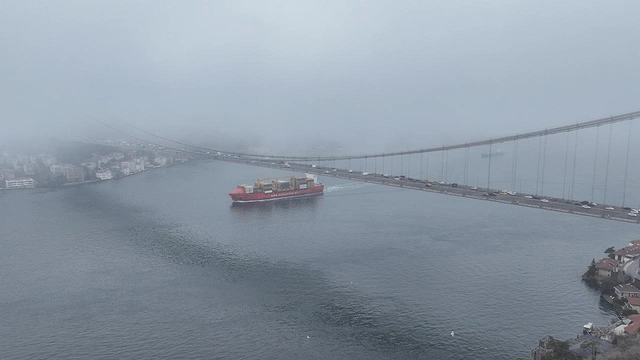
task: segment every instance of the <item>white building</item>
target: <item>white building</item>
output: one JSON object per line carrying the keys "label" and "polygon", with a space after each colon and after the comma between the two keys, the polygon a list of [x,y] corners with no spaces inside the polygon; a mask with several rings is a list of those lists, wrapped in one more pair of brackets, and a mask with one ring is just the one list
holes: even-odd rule
{"label": "white building", "polygon": [[63,166],[58,164],[54,164],[56,165],[50,165],[50,173],[54,176],[60,175],[63,174]]}
{"label": "white building", "polygon": [[633,285],[631,284],[619,284],[614,287],[614,289],[615,293],[618,298],[626,297],[624,298],[636,297],[636,298],[640,297],[640,290]]}
{"label": "white building", "polygon": [[165,157],[156,157],[154,160],[155,163],[160,166],[166,166],[168,163],[168,159]]}
{"label": "white building", "polygon": [[96,173],[96,177],[101,180],[109,180],[113,178],[113,177],[112,173],[110,169],[99,169]]}
{"label": "white building", "polygon": [[635,244],[630,246],[617,250],[612,253],[614,255],[615,259],[623,263],[633,260],[640,257],[640,245]]}
{"label": "white building", "polygon": [[64,174],[67,179],[68,182],[73,183],[80,182],[84,181],[84,168],[71,165],[67,166],[66,164],[64,167]]}
{"label": "white building", "polygon": [[42,155],[39,155],[40,160],[42,161],[45,166],[50,166],[55,164],[57,160],[56,159],[54,156],[44,154],[40,154]]}
{"label": "white building", "polygon": [[121,153],[112,153],[106,156],[109,158],[115,160],[120,160],[124,158],[124,155]]}
{"label": "white building", "polygon": [[130,170],[131,172],[135,171],[135,169],[136,163],[133,161],[124,161],[119,165],[121,165],[121,169],[124,170],[125,168]]}
{"label": "white building", "polygon": [[4,169],[2,170],[3,178],[6,180],[11,180],[15,179],[15,171],[11,169]]}
{"label": "white building", "polygon": [[35,169],[34,165],[30,164],[24,164],[23,166],[23,170],[26,175],[34,175],[35,173]]}
{"label": "white building", "polygon": [[21,179],[5,180],[5,185],[7,189],[13,189],[30,188],[34,188],[35,186],[35,181],[31,178],[25,178]]}
{"label": "white building", "polygon": [[87,168],[91,171],[92,171],[97,168],[97,166],[96,162],[90,161],[86,162],[84,162],[80,164],[82,166]]}
{"label": "white building", "polygon": [[135,160],[134,158],[135,166],[135,171],[137,172],[144,171],[145,169],[145,162],[143,158],[136,158]]}

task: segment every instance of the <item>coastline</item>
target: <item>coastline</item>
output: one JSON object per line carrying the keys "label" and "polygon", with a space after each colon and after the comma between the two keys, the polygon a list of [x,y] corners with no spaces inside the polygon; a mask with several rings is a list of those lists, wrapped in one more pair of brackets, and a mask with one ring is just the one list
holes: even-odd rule
{"label": "coastline", "polygon": [[186,161],[174,163],[169,165],[149,167],[145,168],[145,170],[132,173],[128,175],[115,177],[110,179],[103,180],[99,179],[86,180],[81,182],[67,183],[55,186],[38,186],[26,188],[0,188],[0,191],[18,191],[22,190],[43,189],[53,189],[70,187],[91,184],[117,180],[137,175],[148,171],[157,169],[170,167],[194,161],[192,160],[190,161]]}

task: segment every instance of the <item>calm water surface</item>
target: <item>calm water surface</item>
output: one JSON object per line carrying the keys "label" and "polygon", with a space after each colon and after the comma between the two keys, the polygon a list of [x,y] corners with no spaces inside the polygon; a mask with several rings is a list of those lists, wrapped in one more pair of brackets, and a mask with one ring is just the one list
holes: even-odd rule
{"label": "calm water surface", "polygon": [[512,206],[326,178],[320,178],[327,186],[324,197],[233,207],[226,193],[240,183],[285,172],[216,162],[205,162],[155,170],[120,180],[64,189],[0,192],[0,351],[2,359],[409,359],[525,359],[539,338],[549,334],[563,339],[575,336],[585,322],[605,323],[613,315],[599,304],[598,296],[579,281],[592,257],[601,257],[606,246],[622,246],[638,235],[638,226]]}

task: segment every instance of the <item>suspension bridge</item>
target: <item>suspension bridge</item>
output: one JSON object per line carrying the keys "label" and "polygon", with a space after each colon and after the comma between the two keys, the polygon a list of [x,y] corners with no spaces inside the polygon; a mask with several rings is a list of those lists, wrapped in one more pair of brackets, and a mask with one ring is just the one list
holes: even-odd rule
{"label": "suspension bridge", "polygon": [[637,222],[640,217],[635,215],[631,204],[639,204],[634,208],[640,208],[640,163],[635,160],[634,135],[640,136],[640,128],[634,133],[633,123],[640,118],[640,111],[633,112],[523,133],[456,144],[367,154],[302,156],[291,154],[257,154],[246,152],[233,152],[191,144],[164,137],[122,121],[117,125],[101,122],[105,126],[137,142],[133,143],[79,139],[75,141],[132,149],[142,149],[177,153],[199,158],[206,158],[295,171],[310,172],[353,180],[467,197],[631,222]]}

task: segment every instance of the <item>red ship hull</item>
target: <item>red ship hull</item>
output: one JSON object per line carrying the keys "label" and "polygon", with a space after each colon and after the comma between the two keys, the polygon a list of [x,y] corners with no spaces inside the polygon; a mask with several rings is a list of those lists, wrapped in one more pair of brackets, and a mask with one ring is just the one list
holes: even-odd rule
{"label": "red ship hull", "polygon": [[243,203],[256,202],[270,201],[291,198],[319,195],[323,194],[324,185],[318,184],[312,188],[268,193],[246,193],[242,188],[238,188],[231,192],[229,194],[233,202]]}

